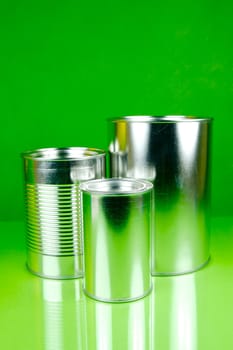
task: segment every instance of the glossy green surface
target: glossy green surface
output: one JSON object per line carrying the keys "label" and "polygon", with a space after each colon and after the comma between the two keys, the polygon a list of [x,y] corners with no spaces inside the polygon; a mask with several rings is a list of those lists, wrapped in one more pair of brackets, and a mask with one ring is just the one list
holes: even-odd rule
{"label": "glossy green surface", "polygon": [[224,1],[182,1],[120,0],[116,2],[99,0],[81,1],[10,0],[0,2],[0,44],[0,87],[1,167],[0,178],[1,190],[0,215],[2,220],[21,220],[23,213],[22,178],[22,169],[19,152],[39,147],[74,146],[107,147],[107,129],[106,118],[134,114],[159,115],[176,114],[210,116],[215,117],[213,144],[213,209],[215,214],[232,215],[232,207],[233,187],[231,186],[233,174],[232,159],[233,154],[232,141],[233,112],[232,95],[232,73],[233,51],[232,45],[233,27],[233,2],[228,0]]}
{"label": "glossy green surface", "polygon": [[232,256],[233,246],[233,217],[213,218],[212,233],[211,260],[208,266],[196,273],[174,277],[163,277],[153,278],[154,286],[153,292],[147,297],[135,302],[120,304],[112,304],[97,302],[86,297],[82,292],[80,279],[64,281],[59,281],[39,278],[29,273],[25,267],[24,232],[23,224],[19,222],[4,222],[0,223],[1,240],[0,273],[1,277],[0,300],[0,336],[1,348],[7,350],[75,350],[202,350],[231,350],[233,346],[233,335],[232,331],[233,317],[233,260]]}

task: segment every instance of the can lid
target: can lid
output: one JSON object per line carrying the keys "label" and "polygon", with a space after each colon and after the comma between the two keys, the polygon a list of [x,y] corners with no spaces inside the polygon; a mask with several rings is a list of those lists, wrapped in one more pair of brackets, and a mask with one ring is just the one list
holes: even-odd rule
{"label": "can lid", "polygon": [[24,152],[23,151],[22,156],[23,158],[38,161],[54,161],[58,162],[67,161],[73,161],[86,158],[92,158],[101,157],[105,156],[106,152],[104,150],[95,148],[81,147],[65,147],[63,148],[42,148]]}
{"label": "can lid", "polygon": [[129,178],[110,178],[108,179],[103,179],[93,180],[85,182],[80,185],[80,189],[85,192],[92,194],[115,195],[122,195],[135,194],[147,192],[152,190],[153,184],[146,180],[137,179]]}
{"label": "can lid", "polygon": [[176,115],[158,116],[134,115],[136,116],[126,116],[115,118],[112,119],[112,122],[126,122],[124,121],[131,122],[140,122],[159,123],[167,123],[188,122],[209,122],[213,120],[213,118],[209,117],[189,116]]}

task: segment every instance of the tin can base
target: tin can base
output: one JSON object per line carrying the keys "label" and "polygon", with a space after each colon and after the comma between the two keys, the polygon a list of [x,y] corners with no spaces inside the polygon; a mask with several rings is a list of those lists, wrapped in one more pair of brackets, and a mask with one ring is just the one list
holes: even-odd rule
{"label": "tin can base", "polygon": [[209,263],[210,259],[210,256],[204,263],[200,265],[196,268],[192,270],[190,270],[179,272],[152,272],[152,276],[159,277],[163,277],[176,276],[188,274],[193,273],[203,268]]}
{"label": "tin can base", "polygon": [[82,255],[62,257],[43,255],[33,252],[28,252],[27,269],[32,273],[37,276],[51,279],[70,279],[79,278],[83,277],[82,263],[83,257]]}
{"label": "tin can base", "polygon": [[111,299],[107,299],[95,296],[88,292],[83,288],[83,290],[87,297],[88,297],[97,301],[107,303],[122,303],[133,302],[141,299],[147,296],[152,292],[153,286],[152,284],[151,288],[142,295],[135,297],[131,298],[127,298]]}

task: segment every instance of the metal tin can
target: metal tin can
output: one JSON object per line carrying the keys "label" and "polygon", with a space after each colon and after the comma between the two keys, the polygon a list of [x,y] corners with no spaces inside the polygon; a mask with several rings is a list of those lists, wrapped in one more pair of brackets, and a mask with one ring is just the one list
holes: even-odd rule
{"label": "metal tin can", "polygon": [[102,178],[105,176],[105,151],[91,148],[74,147],[72,148],[51,148],[39,149],[23,153],[26,190],[27,238],[27,265],[30,271],[38,275],[46,277],[59,279],[81,277],[83,274],[83,253],[82,230],[82,211],[79,186],[81,182],[91,179]]}
{"label": "metal tin can", "polygon": [[106,179],[102,180],[89,181],[80,185],[83,195],[84,233],[84,290],[87,295],[98,300],[113,302],[124,302],[140,298],[148,294],[152,287],[150,268],[150,253],[151,219],[152,187],[154,186],[149,182],[144,180],[128,179]]}
{"label": "metal tin can", "polygon": [[154,232],[152,236],[152,275],[168,275],[188,273],[197,270],[207,263],[209,256],[209,162],[211,126],[211,118],[204,118],[177,116],[156,117],[146,116],[136,116],[134,117],[124,117],[111,121],[114,129],[110,147],[111,169],[111,175],[115,177],[126,177],[141,178],[149,180],[154,184]]}

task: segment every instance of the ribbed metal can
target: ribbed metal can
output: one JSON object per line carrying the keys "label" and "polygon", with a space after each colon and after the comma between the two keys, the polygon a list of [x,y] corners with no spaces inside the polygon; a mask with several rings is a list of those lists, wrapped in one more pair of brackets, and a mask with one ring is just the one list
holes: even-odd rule
{"label": "ribbed metal can", "polygon": [[151,226],[152,183],[144,180],[126,179],[105,179],[85,182],[80,187],[83,193],[84,235],[84,290],[87,295],[95,299],[108,302],[125,302],[143,297],[149,293],[152,287],[150,268]]}
{"label": "ribbed metal can", "polygon": [[210,169],[211,118],[204,118],[180,116],[153,117],[149,116],[133,116],[115,119],[111,123],[112,128],[110,148],[111,176],[118,177],[140,178],[150,180],[154,185],[154,230],[152,236],[152,275],[168,275],[188,273],[197,270],[207,263],[209,256],[209,216]]}
{"label": "ribbed metal can", "polygon": [[27,233],[26,239],[27,243],[27,265],[30,271],[38,275],[46,277],[59,279],[81,277],[83,274],[83,262],[82,215],[81,194],[79,186],[82,181],[101,178],[105,178],[105,152],[99,149],[79,147],[73,147],[69,148],[47,148],[30,151],[23,153],[25,181],[26,199]]}

